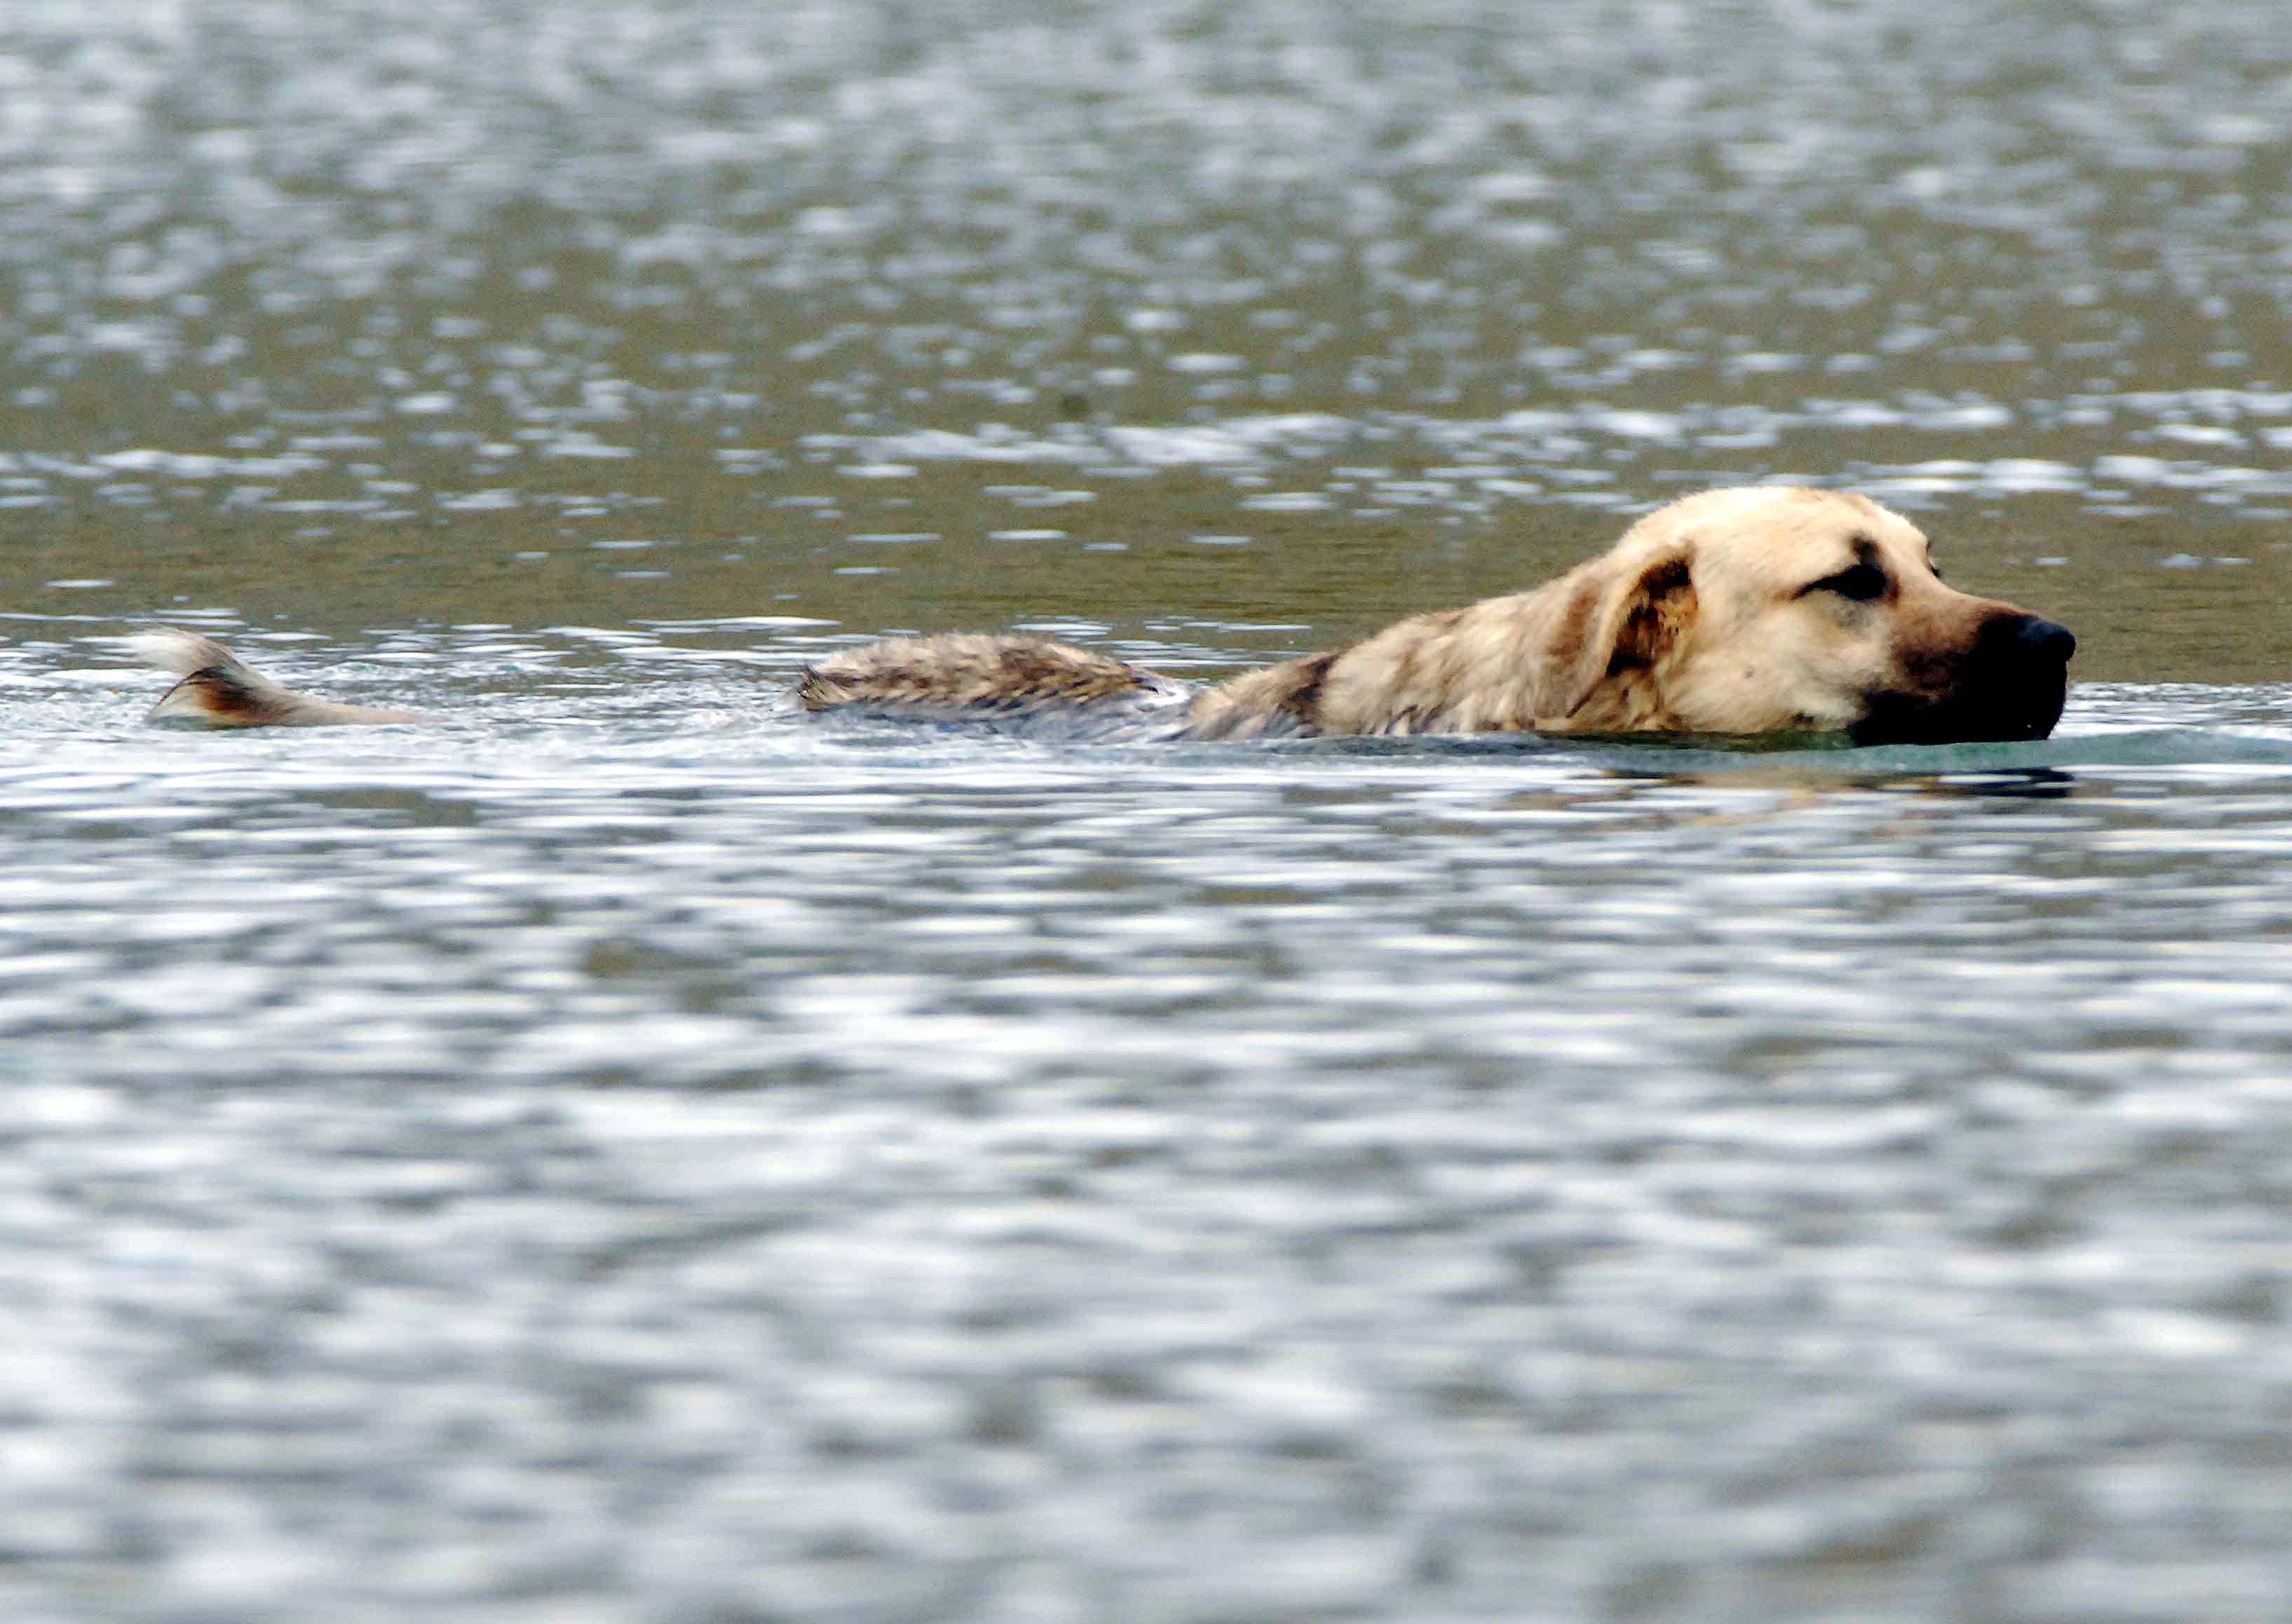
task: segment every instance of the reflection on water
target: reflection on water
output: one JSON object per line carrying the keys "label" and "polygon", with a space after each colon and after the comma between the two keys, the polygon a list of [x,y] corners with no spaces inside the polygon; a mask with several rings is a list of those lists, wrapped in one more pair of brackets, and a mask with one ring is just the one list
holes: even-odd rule
{"label": "reflection on water", "polygon": [[[2282,208],[2292,41],[2268,6],[1227,4],[482,4],[15,6],[0,46],[0,1276],[14,1332],[0,1375],[0,1597],[25,1619],[887,1620],[2282,1618],[2288,1581],[2281,1143],[2292,1109],[2292,711],[2282,682],[2292,400]],[[784,684],[820,653],[891,629],[1042,628],[1190,675],[1224,672],[1543,578],[1693,485],[1789,474],[1870,489],[1929,528],[1952,580],[2072,624],[2079,686],[2047,743],[1860,751],[1513,739],[1109,747],[791,717]],[[452,715],[440,728],[230,738],[142,728],[159,688],[104,640],[151,619],[225,632],[285,679]]]}

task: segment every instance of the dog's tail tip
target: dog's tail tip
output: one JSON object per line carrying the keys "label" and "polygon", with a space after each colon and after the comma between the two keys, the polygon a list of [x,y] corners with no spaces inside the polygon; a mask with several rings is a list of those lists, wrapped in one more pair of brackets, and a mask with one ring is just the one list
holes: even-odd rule
{"label": "dog's tail tip", "polygon": [[261,726],[305,720],[303,712],[319,707],[319,702],[306,701],[250,669],[223,643],[209,636],[173,627],[154,626],[117,638],[117,644],[137,658],[175,675],[180,679],[148,714],[147,722],[204,728]]}
{"label": "dog's tail tip", "polygon": [[346,724],[424,723],[440,720],[426,713],[337,702],[295,692],[255,671],[215,638],[173,627],[155,626],[116,638],[117,644],[136,658],[176,675],[179,679],[147,715],[147,721],[204,728],[231,728]]}
{"label": "dog's tail tip", "polygon": [[123,650],[149,665],[187,677],[205,670],[238,667],[241,663],[223,643],[203,634],[168,626],[153,626],[113,640]]}

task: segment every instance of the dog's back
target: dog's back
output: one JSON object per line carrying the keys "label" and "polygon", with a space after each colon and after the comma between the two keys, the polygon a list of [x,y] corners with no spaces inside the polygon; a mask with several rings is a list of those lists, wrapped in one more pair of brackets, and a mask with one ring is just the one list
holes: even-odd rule
{"label": "dog's back", "polygon": [[1019,723],[1114,735],[1144,731],[1174,735],[1185,730],[1193,688],[1104,655],[1042,636],[943,633],[927,637],[891,639],[849,650],[804,669],[794,693],[805,711],[879,715],[908,719]]}

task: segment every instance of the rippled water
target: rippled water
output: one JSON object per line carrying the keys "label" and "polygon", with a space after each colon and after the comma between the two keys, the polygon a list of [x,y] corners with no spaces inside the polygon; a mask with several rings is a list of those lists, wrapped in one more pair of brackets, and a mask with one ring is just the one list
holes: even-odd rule
{"label": "rippled water", "polygon": [[[24,1620],[2275,1620],[2292,1611],[2287,1131],[2292,1125],[2292,691],[2287,691],[2292,41],[2271,5],[1159,4],[206,4],[14,5],[0,42],[0,1612]],[[2081,634],[2063,726],[2041,746],[1736,751],[1523,739],[1105,747],[791,717],[779,696],[805,660],[884,630],[1037,627],[1190,675],[1231,671],[1550,574],[1681,490],[1786,474],[1871,490],[1926,526],[1954,582],[2045,610]],[[220,632],[290,681],[448,713],[441,727],[223,737],[142,727],[163,685],[105,640],[155,619]]]}

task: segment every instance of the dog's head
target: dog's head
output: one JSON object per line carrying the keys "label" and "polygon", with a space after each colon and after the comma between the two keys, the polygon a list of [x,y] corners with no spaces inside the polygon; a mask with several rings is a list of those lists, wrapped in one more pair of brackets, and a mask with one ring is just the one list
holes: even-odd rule
{"label": "dog's head", "polygon": [[2044,739],[2062,712],[2075,638],[2066,628],[2005,602],[1974,597],[1947,586],[1936,573],[1926,537],[1905,519],[1860,496],[1796,488],[1759,487],[1710,491],[1678,501],[1643,518],[1586,579],[1599,582],[1594,634],[1582,646],[1575,712],[1595,723],[1605,688],[1627,682],[1648,692],[1673,728],[1717,733],[1844,730],[1859,743]]}

